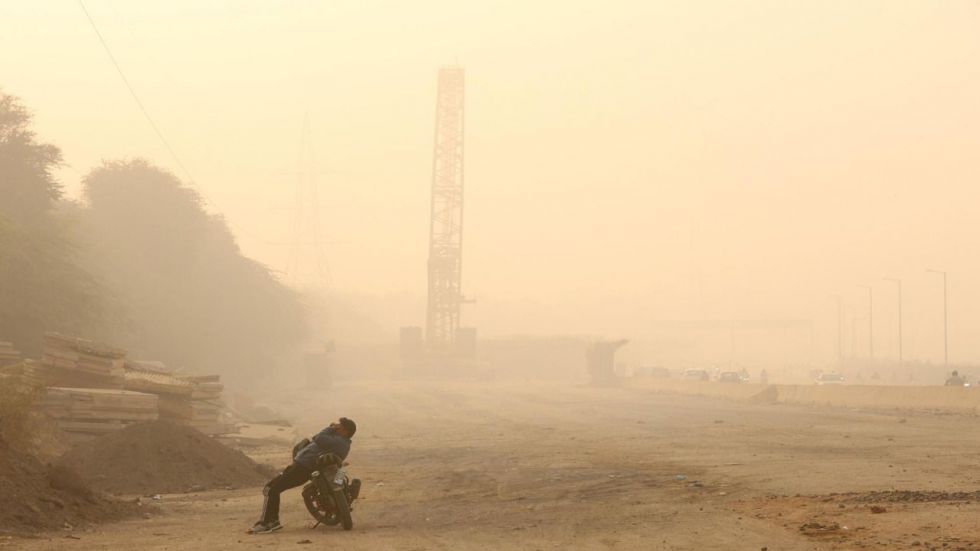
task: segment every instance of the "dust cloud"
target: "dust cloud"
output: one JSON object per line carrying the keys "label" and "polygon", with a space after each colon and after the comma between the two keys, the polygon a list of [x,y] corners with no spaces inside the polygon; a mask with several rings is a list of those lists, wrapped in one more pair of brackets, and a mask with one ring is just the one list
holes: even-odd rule
{"label": "dust cloud", "polygon": [[[247,481],[288,463],[291,444],[344,414],[359,420],[352,455],[368,490],[351,541],[359,548],[486,548],[505,529],[528,547],[725,549],[736,540],[761,549],[980,548],[974,531],[949,528],[975,512],[971,418],[980,406],[980,296],[978,158],[980,135],[980,7],[977,3],[653,2],[451,2],[446,0],[276,3],[245,1],[139,3],[89,0],[74,2],[6,2],[0,9],[0,437],[0,492],[29,496],[24,512],[0,517],[0,545],[39,545],[20,538],[61,524],[30,521],[60,503],[70,526],[143,516],[173,543],[221,548],[236,540],[206,523],[213,505],[244,526],[258,509],[255,489],[226,488],[201,465],[205,490],[179,495],[165,521],[146,509],[127,512],[91,488],[109,488],[94,460],[74,488],[103,508],[87,516],[64,488],[48,496],[44,464],[112,435],[120,449],[155,440],[146,421],[185,424],[239,450]],[[150,538],[137,522],[124,520],[73,546],[95,548]],[[284,521],[297,526],[306,513],[284,507]]]}

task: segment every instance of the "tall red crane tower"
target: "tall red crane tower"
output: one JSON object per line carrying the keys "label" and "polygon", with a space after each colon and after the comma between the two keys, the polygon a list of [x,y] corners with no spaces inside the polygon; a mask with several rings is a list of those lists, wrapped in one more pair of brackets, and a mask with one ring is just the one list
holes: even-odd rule
{"label": "tall red crane tower", "polygon": [[464,68],[457,66],[448,66],[440,69],[438,78],[431,194],[431,210],[428,267],[428,296],[425,341],[430,354],[451,354],[457,343],[461,305],[464,301],[461,289],[464,171]]}

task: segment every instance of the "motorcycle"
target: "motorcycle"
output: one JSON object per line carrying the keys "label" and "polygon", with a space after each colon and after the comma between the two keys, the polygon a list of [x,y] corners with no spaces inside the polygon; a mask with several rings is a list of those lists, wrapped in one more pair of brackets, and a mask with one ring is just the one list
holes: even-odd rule
{"label": "motorcycle", "polygon": [[[317,522],[314,528],[320,524],[334,526],[340,524],[344,530],[352,530],[353,522],[351,514],[353,503],[358,497],[361,484],[361,480],[349,478],[340,457],[332,453],[326,453],[319,456],[309,482],[302,488],[302,496],[307,509]],[[294,449],[294,453],[308,444],[310,440],[303,440]]]}

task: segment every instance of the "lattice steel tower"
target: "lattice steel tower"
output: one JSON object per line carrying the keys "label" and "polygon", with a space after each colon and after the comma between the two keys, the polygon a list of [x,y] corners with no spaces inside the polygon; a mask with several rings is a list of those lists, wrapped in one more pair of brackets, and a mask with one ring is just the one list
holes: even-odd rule
{"label": "lattice steel tower", "polygon": [[463,170],[464,144],[464,71],[461,66],[442,67],[439,72],[436,109],[431,198],[431,211],[428,268],[428,295],[426,329],[426,343],[430,351],[436,353],[450,353],[455,345],[459,325],[461,305],[464,301],[461,288],[464,174]]}

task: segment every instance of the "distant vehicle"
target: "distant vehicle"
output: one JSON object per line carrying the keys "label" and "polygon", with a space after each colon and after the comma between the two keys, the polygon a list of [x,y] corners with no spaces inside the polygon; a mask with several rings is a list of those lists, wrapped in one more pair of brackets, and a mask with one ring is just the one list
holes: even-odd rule
{"label": "distant vehicle", "polygon": [[668,368],[662,367],[641,367],[636,370],[636,375],[641,376],[648,376],[654,378],[659,378],[664,379],[669,378],[670,372]]}
{"label": "distant vehicle", "polygon": [[964,377],[961,377],[958,373],[958,371],[954,370],[949,378],[945,382],[945,386],[969,386]]}
{"label": "distant vehicle", "polygon": [[723,372],[719,375],[718,380],[719,382],[730,383],[741,383],[744,381],[742,373],[736,372],[730,372]]}
{"label": "distant vehicle", "polygon": [[825,373],[818,376],[814,382],[818,385],[835,385],[842,384],[846,381],[843,375],[838,373]]}
{"label": "distant vehicle", "polygon": [[702,369],[689,369],[684,372],[682,378],[685,380],[694,380],[707,381],[709,380],[709,376],[707,371]]}

